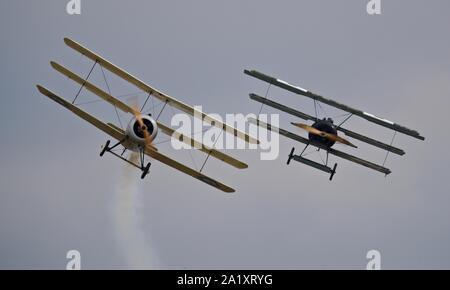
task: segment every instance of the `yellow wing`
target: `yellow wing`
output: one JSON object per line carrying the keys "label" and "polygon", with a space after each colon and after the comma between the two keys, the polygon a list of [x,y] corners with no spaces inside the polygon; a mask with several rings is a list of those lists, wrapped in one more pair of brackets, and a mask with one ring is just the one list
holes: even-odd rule
{"label": "yellow wing", "polygon": [[160,100],[167,103],[167,104],[193,116],[201,116],[203,120],[208,122],[212,125],[217,127],[227,132],[232,133],[237,137],[250,143],[259,144],[258,140],[239,130],[215,118],[197,110],[195,108],[180,101],[159,91],[140,80],[97,54],[84,47],[80,44],[68,38],[64,38],[64,42],[70,47],[94,61],[98,63],[103,67],[144,91],[154,96]]}
{"label": "yellow wing", "polygon": [[128,113],[135,114],[135,110],[126,104],[107,93],[90,82],[82,78],[78,75],[72,72],[68,69],[57,63],[53,61],[50,62],[52,67],[59,72],[64,75],[81,85],[91,92],[95,94],[104,100],[115,106],[121,110]]}
{"label": "yellow wing", "polygon": [[124,134],[109,126],[83,110],[79,108],[45,88],[39,85],[36,85],[40,93],[48,97],[59,104],[68,109],[78,116],[114,138],[118,140],[123,140]]}
{"label": "yellow wing", "polygon": [[160,122],[157,122],[159,127],[163,133],[189,145],[194,148],[198,148],[201,151],[213,157],[231,165],[239,169],[243,169],[248,168],[248,165],[220,151],[207,146],[185,135],[180,133],[169,127]]}
{"label": "yellow wing", "polygon": [[[199,150],[235,167],[241,169],[247,168],[248,165],[222,152],[207,146],[187,136],[177,132],[171,128],[158,121],[158,126],[163,133],[195,148],[198,148]],[[128,113],[137,114],[133,108],[104,91],[88,81],[82,78],[56,62],[51,62],[51,65],[54,69],[83,86],[88,90],[123,111]]]}
{"label": "yellow wing", "polygon": [[191,176],[199,180],[225,192],[231,193],[236,191],[232,188],[205,175],[200,172],[186,166],[154,150],[149,147],[146,147],[145,154],[171,167]]}
{"label": "yellow wing", "polygon": [[[71,111],[78,116],[114,138],[118,140],[122,140],[126,137],[123,131],[104,123],[88,113],[75,106],[74,105],[45,88],[39,85],[37,85],[39,92]],[[207,176],[176,161],[156,151],[151,146],[147,146],[145,152],[147,155],[169,166],[193,177],[211,186],[228,193],[234,192],[235,190]]]}

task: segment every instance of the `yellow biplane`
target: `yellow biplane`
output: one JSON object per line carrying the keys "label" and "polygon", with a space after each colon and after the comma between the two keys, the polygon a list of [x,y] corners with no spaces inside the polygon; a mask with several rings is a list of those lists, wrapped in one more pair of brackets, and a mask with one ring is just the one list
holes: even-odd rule
{"label": "yellow biplane", "polygon": [[[94,66],[99,65],[135,86],[148,94],[146,103],[149,97],[154,97],[165,103],[160,113],[161,114],[167,104],[195,117],[201,117],[204,122],[231,133],[236,137],[254,144],[259,143],[258,140],[241,131],[170,96],[159,91],[135,77],[73,40],[67,38],[63,39],[66,45],[90,59],[94,62],[91,70],[87,77],[83,78],[57,63],[52,61],[51,66],[56,70],[81,85],[80,89],[72,102],[66,100],[42,86],[37,85],[38,91],[71,111],[118,141],[112,145],[109,139],[100,151],[100,156],[108,152],[142,170],[141,179],[149,173],[151,162],[145,163],[145,157],[148,156],[216,188],[225,192],[234,192],[234,189],[203,174],[202,169],[195,170],[159,152],[153,143],[158,131],[198,149],[207,154],[239,169],[248,168],[246,164],[224,153],[200,143],[189,136],[183,135],[149,115],[144,114],[141,109],[129,105],[101,89],[88,80]],[[83,88],[88,90],[125,113],[129,113],[133,116],[125,130],[111,123],[105,123],[75,105],[76,99]],[[127,150],[139,153],[140,162],[124,158],[123,153]],[[124,147],[121,155],[112,150],[119,146]]]}

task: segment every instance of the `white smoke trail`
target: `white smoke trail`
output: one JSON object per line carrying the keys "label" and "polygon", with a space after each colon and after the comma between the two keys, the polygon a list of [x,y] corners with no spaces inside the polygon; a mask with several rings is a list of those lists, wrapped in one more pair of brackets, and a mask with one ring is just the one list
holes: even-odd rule
{"label": "white smoke trail", "polygon": [[[119,248],[123,254],[128,268],[133,269],[153,269],[157,268],[159,264],[157,255],[151,246],[141,225],[143,204],[141,201],[142,197],[142,193],[139,188],[139,175],[135,168],[128,164],[123,168],[123,172],[120,176],[116,189],[112,207],[112,216],[115,229],[116,239]],[[130,158],[136,158],[137,155],[133,156]]]}

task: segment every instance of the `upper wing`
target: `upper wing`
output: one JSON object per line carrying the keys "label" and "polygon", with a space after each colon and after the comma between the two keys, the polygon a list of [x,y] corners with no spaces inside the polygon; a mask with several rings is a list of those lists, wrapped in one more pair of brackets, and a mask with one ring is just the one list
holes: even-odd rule
{"label": "upper wing", "polygon": [[[368,137],[355,132],[349,130],[339,126],[336,129],[342,132],[346,135],[353,138],[358,140],[388,151],[392,152],[399,155],[403,155],[405,154],[404,150]],[[256,101],[267,105],[297,117],[301,118],[305,120],[318,121],[315,117],[291,108],[255,94],[250,94],[250,98]]]}
{"label": "upper wing", "polygon": [[292,85],[284,81],[264,74],[255,70],[244,70],[244,73],[251,76],[279,87],[287,90],[294,93],[302,95],[329,105],[345,111],[363,118],[369,121],[377,124],[394,130],[413,137],[422,140],[426,139],[416,131],[405,127],[388,120],[384,119],[360,110],[345,105],[311,92],[307,90],[297,86]]}
{"label": "upper wing", "polygon": [[[122,140],[125,138],[125,134],[117,129],[109,125],[104,123],[86,112],[77,107],[45,88],[39,85],[37,85],[39,92],[53,100],[71,111],[77,115],[117,140]],[[207,184],[229,193],[233,192],[235,190],[213,179],[206,176],[201,173],[186,166],[154,150],[152,147],[148,146],[145,151],[146,154],[163,163],[171,167],[189,175]]]}
{"label": "upper wing", "polygon": [[70,47],[94,61],[98,63],[103,67],[120,77],[134,85],[140,89],[152,95],[171,106],[172,106],[196,117],[201,117],[203,120],[208,122],[212,125],[232,134],[237,137],[242,139],[250,143],[259,143],[258,140],[239,130],[226,124],[215,118],[195,109],[195,108],[184,103],[155,89],[132,75],[103,58],[97,54],[84,47],[78,43],[66,37],[63,41]]}
{"label": "upper wing", "polygon": [[[187,136],[177,132],[171,128],[157,121],[158,126],[163,133],[180,141],[199,149],[199,150],[235,167],[241,169],[247,168],[248,165],[224,153],[209,147]],[[90,82],[82,78],[56,62],[51,62],[51,66],[56,70],[79,84],[84,86],[85,88],[116,107],[125,112],[134,114],[136,113],[134,109],[128,105],[104,91]]]}
{"label": "upper wing", "polygon": [[127,113],[135,114],[135,110],[123,102],[115,98],[101,89],[96,86],[87,80],[84,79],[63,66],[53,61],[49,62],[53,68],[57,71],[71,79],[84,87],[91,92],[95,94],[107,102],[115,106],[121,110]]}
{"label": "upper wing", "polygon": [[391,173],[390,169],[384,167],[362,159],[351,155],[344,152],[340,151],[330,148],[324,146],[319,143],[313,142],[309,140],[298,135],[288,131],[263,122],[249,117],[249,122],[253,123],[259,126],[266,128],[269,130],[277,132],[282,135],[289,138],[305,144],[310,144],[317,147],[327,151],[331,154],[339,157],[356,163],[361,165],[383,173],[387,175]]}

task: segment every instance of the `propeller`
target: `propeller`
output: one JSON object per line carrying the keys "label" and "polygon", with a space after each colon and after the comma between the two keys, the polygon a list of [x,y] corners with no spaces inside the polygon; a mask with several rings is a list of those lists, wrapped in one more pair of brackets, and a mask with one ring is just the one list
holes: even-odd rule
{"label": "propeller", "polygon": [[358,147],[347,140],[335,134],[330,133],[319,130],[318,129],[308,125],[300,123],[292,123],[291,121],[291,124],[304,130],[311,134],[319,136],[327,139],[331,141],[340,143],[356,148]]}
{"label": "propeller", "polygon": [[148,129],[144,122],[142,117],[142,113],[140,111],[137,99],[135,96],[131,101],[131,106],[133,110],[133,114],[135,118],[139,124],[140,129],[143,133],[146,147],[147,146],[149,146],[153,147],[152,144],[152,140],[150,135],[147,129]]}

